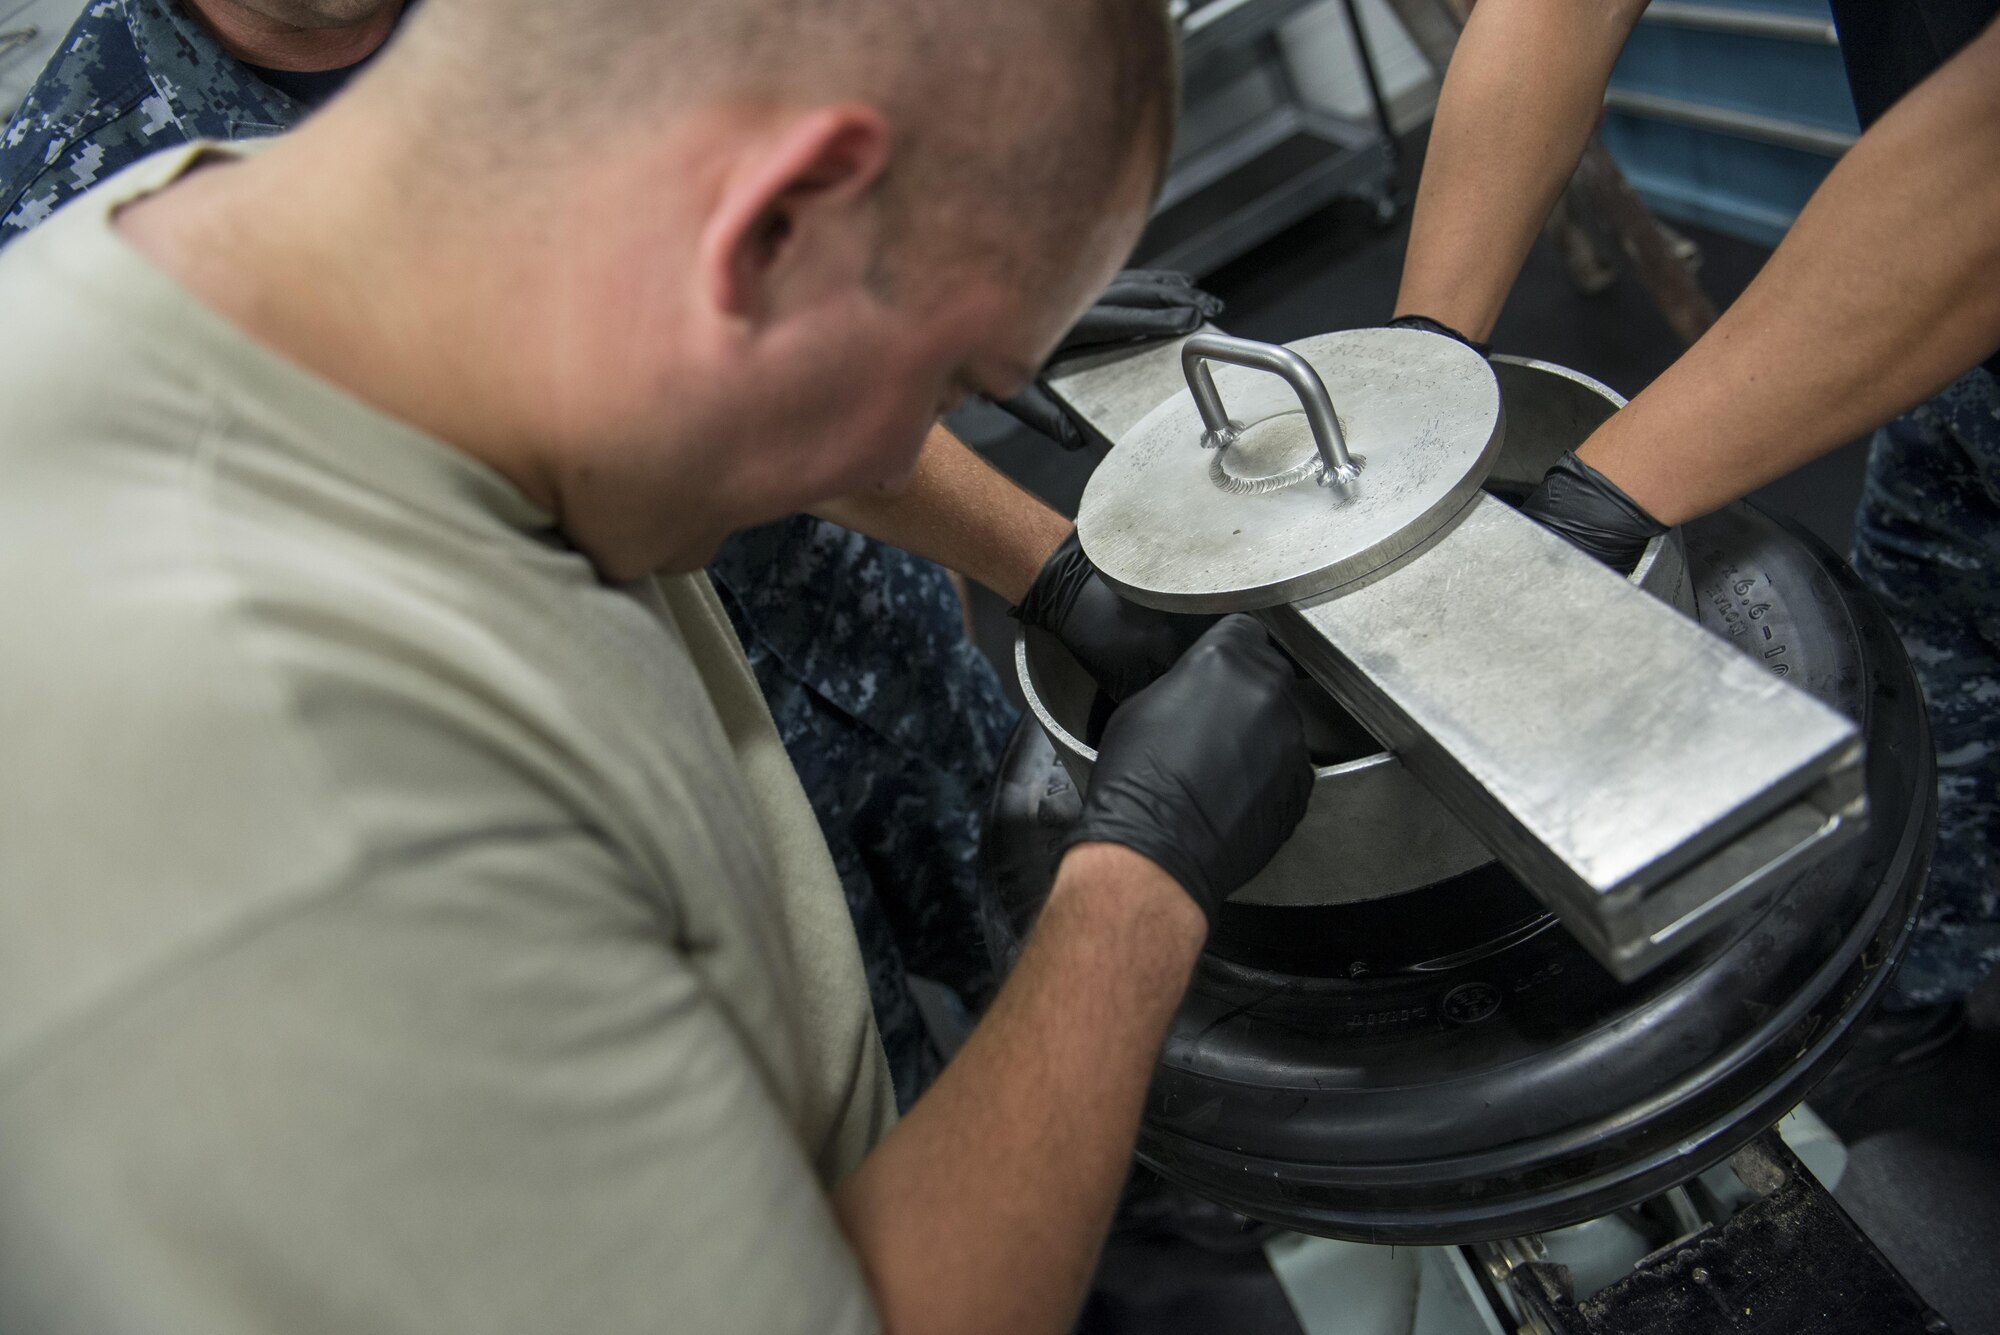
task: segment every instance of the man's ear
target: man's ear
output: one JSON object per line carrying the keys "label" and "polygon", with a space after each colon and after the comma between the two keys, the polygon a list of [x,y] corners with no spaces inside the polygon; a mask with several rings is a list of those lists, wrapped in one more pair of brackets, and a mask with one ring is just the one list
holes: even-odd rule
{"label": "man's ear", "polygon": [[755,319],[763,312],[770,275],[790,256],[803,224],[860,201],[880,180],[890,161],[890,130],[881,112],[860,103],[818,109],[787,124],[775,136],[757,141],[757,148],[728,176],[702,231],[700,250],[702,274],[711,302],[728,315]]}

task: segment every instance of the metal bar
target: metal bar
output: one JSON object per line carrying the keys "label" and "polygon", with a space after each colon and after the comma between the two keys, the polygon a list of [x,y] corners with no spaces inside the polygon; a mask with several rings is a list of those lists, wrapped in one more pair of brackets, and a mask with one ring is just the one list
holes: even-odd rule
{"label": "metal bar", "polygon": [[1264,34],[1275,30],[1319,0],[1220,0],[1196,10],[1181,24],[1183,63],[1190,69],[1203,65],[1220,52],[1241,44],[1255,41]]}
{"label": "metal bar", "polygon": [[[1669,957],[1857,833],[1865,816],[1859,733],[1852,723],[1502,503],[1481,495],[1458,520],[1397,564],[1338,593],[1259,614],[1298,660],[1556,914],[1613,975],[1630,980]],[[1119,440],[1157,407],[1187,391],[1178,340],[1074,361],[1051,375],[1051,388],[1109,439]]]}
{"label": "metal bar", "polygon": [[1606,91],[1605,106],[1611,111],[1695,128],[1833,157],[1841,156],[1858,140],[1856,134],[1763,115],[1614,87]]}
{"label": "metal bar", "polygon": [[[1389,171],[1371,127],[1365,134],[1366,147],[1357,148],[1343,144],[1341,123],[1308,111],[1299,129],[1321,143],[1324,156],[1277,188],[1236,187],[1238,178],[1231,176],[1155,214],[1156,225],[1170,229],[1171,239],[1156,242],[1149,237],[1142,245],[1143,261],[1155,267],[1183,270],[1198,275],[1213,270],[1345,194],[1362,193],[1386,178]],[[1255,176],[1261,164],[1244,167],[1245,176]]]}
{"label": "metal bar", "polygon": [[1859,733],[1850,721],[1779,679],[1498,500],[1481,496],[1459,522],[1398,566],[1353,590],[1260,613],[1289,651],[1458,815],[1616,977],[1637,977],[1859,830],[1864,813]]}
{"label": "metal bar", "polygon": [[1191,63],[1201,60],[1213,49],[1254,38],[1277,28],[1313,4],[1317,0],[1212,0],[1189,13],[1181,23],[1183,58]]}
{"label": "metal bar", "polygon": [[1343,9],[1369,94],[1375,119],[1386,145],[1392,168],[1399,162],[1394,128],[1372,50],[1356,0],[1342,0]]}
{"label": "metal bar", "polygon": [[1230,19],[1246,9],[1259,3],[1259,0],[1212,0],[1192,12],[1183,22],[1183,37],[1192,37],[1214,28],[1220,23]]}
{"label": "metal bar", "polygon": [[1641,16],[1641,23],[1689,28],[1838,47],[1838,32],[1831,19],[1757,9],[1689,3],[1684,0],[1654,0]]}
{"label": "metal bar", "polygon": [[1198,193],[1215,186],[1306,128],[1300,108],[1279,102],[1224,139],[1176,164],[1156,206],[1155,215],[1172,209]]}

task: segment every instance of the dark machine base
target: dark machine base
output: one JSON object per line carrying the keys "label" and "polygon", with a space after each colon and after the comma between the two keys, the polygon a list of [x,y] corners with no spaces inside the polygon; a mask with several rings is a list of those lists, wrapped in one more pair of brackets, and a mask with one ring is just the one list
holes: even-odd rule
{"label": "dark machine base", "polygon": [[1510,1269],[1505,1275],[1517,1305],[1544,1335],[1699,1335],[1780,1331],[1803,1335],[1950,1335],[1951,1325],[1924,1302],[1774,1133],[1765,1133],[1731,1157],[1730,1166],[1757,1197],[1720,1228],[1711,1227],[1677,1241],[1639,1262],[1632,1274],[1579,1303],[1563,1267],[1530,1261]]}
{"label": "dark machine base", "polygon": [[[1933,763],[1919,690],[1884,615],[1831,551],[1747,507],[1735,506],[1685,530],[1702,623],[1860,722],[1868,743],[1869,830],[1862,837],[1672,963],[1629,986],[1609,978],[1520,885],[1495,866],[1389,900],[1322,908],[1227,906],[1166,1043],[1145,1112],[1139,1158],[1169,1180],[1251,1217],[1307,1233],[1370,1242],[1457,1244],[1525,1236],[1612,1213],[1688,1180],[1741,1148],[1797,1103],[1844,1050],[1905,944],[1926,870],[1936,807]],[[1045,738],[1029,723],[1015,737],[1005,760],[981,862],[988,941],[1010,963],[1049,888],[1056,848],[1078,801]]]}

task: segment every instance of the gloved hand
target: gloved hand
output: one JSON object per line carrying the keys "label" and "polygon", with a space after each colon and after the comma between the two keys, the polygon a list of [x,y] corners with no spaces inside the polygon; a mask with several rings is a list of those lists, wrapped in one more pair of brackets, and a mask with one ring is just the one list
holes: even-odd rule
{"label": "gloved hand", "polygon": [[1115,702],[1135,694],[1167,671],[1216,619],[1211,616],[1168,613],[1140,606],[1121,597],[1106,584],[1082,549],[1074,530],[1048,559],[1020,604],[1009,611],[1017,620],[1052,632]]}
{"label": "gloved hand", "polygon": [[1631,571],[1650,542],[1668,530],[1602,474],[1580,460],[1573,451],[1565,453],[1523,503],[1520,511],[1623,575]]}
{"label": "gloved hand", "polygon": [[1492,346],[1490,342],[1479,342],[1451,327],[1429,317],[1416,314],[1406,314],[1390,320],[1386,327],[1393,328],[1414,329],[1446,336],[1462,343],[1484,357],[1490,357]]}
{"label": "gloved hand", "polygon": [[1292,694],[1293,668],[1255,619],[1236,613],[1216,623],[1165,676],[1118,708],[1109,722],[1079,819],[1065,838],[1064,848],[1087,842],[1114,842],[1142,854],[1172,875],[1213,923],[1222,902],[1266,865],[1303,817],[1313,781],[1302,720]]}
{"label": "gloved hand", "polygon": [[[1120,273],[1060,343],[1049,361],[1052,367],[1068,357],[1118,346],[1190,334],[1223,311],[1223,301],[1200,289],[1185,274],[1157,270],[1127,270]],[[1070,414],[1048,388],[1045,373],[1014,396],[997,404],[1018,420],[1072,450],[1092,445],[1107,449],[1110,443],[1086,422]]]}

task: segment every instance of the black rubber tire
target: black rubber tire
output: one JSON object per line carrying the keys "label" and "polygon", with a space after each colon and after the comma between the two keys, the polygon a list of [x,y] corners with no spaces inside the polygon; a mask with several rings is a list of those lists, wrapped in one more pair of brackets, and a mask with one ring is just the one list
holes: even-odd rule
{"label": "black rubber tire", "polygon": [[[1166,1178],[1254,1218],[1315,1234],[1376,1242],[1459,1243],[1543,1231],[1607,1214],[1693,1177],[1773,1123],[1837,1060],[1908,940],[1936,821],[1934,766],[1920,692],[1888,621],[1842,561],[1815,540],[1740,504],[1685,530],[1702,622],[1859,722],[1866,738],[1870,826],[1860,838],[1670,964],[1630,986],[1615,982],[1497,867],[1392,899],[1332,908],[1226,907],[1165,1045],[1140,1132],[1139,1157]],[[1047,889],[1061,832],[1075,814],[1076,797],[1041,733],[1026,721],[1007,752],[982,855],[982,908],[995,957],[1010,962]]]}

